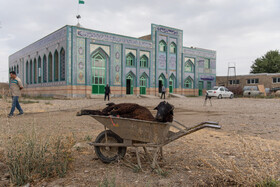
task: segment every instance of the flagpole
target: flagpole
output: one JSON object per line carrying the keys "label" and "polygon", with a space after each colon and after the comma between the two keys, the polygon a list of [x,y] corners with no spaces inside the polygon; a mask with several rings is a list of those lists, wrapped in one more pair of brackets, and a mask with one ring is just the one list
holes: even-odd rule
{"label": "flagpole", "polygon": [[77,16],[76,17],[78,22],[77,25],[78,27],[80,25],[79,20],[81,17],[79,14],[79,4],[80,4],[78,0],[77,14]]}
{"label": "flagpole", "polygon": [[79,13],[79,6],[80,4],[84,4],[84,0],[78,0],[78,5],[77,12],[77,16],[76,17],[78,20],[77,26],[80,27],[80,25],[79,21],[81,18],[80,14]]}

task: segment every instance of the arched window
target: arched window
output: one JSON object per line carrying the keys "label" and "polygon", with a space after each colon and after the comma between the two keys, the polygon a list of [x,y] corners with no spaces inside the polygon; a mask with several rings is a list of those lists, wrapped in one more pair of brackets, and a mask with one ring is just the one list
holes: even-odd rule
{"label": "arched window", "polygon": [[41,80],[41,73],[42,75],[41,70],[41,65],[42,67],[41,62],[41,58],[39,55],[38,62],[38,83],[39,83],[43,82]]}
{"label": "arched window", "polygon": [[210,69],[211,67],[210,59],[205,59],[204,64],[205,69]]}
{"label": "arched window", "polygon": [[29,75],[28,73],[29,69],[29,65],[27,60],[26,62],[26,84],[29,84]]}
{"label": "arched window", "polygon": [[29,83],[32,84],[33,82],[33,75],[32,77],[33,73],[33,64],[31,59],[30,61],[30,69],[29,73],[30,79]]}
{"label": "arched window", "polygon": [[189,60],[185,62],[185,64],[184,68],[185,72],[193,72],[193,64],[191,60]]}
{"label": "arched window", "polygon": [[126,57],[126,66],[135,66],[135,58],[133,54],[129,53]]}
{"label": "arched window", "polygon": [[95,94],[103,94],[104,92],[106,81],[106,59],[99,53],[98,53],[94,55],[92,61],[92,93]]}
{"label": "arched window", "polygon": [[17,74],[17,70],[15,65],[14,68],[14,70]]}
{"label": "arched window", "polygon": [[53,80],[53,73],[52,72],[53,68],[52,61],[53,63],[51,51],[48,56],[48,82],[52,82]]}
{"label": "arched window", "polygon": [[54,56],[54,81],[58,81],[59,77],[59,66],[58,57],[58,53],[59,52],[55,51]]}
{"label": "arched window", "polygon": [[34,83],[37,83],[37,61],[38,60],[34,59]]}
{"label": "arched window", "polygon": [[145,76],[141,76],[140,79],[140,87],[146,87],[147,85],[146,77]]}
{"label": "arched window", "polygon": [[170,45],[170,53],[175,54],[176,52],[176,45],[173,41]]}
{"label": "arched window", "polygon": [[19,74],[19,65],[17,65],[17,74]]}
{"label": "arched window", "polygon": [[62,48],[60,52],[60,80],[63,81],[65,80],[65,50]]}
{"label": "arched window", "polygon": [[184,88],[192,89],[193,87],[193,81],[189,76],[184,82]]}
{"label": "arched window", "polygon": [[148,59],[146,55],[143,55],[140,59],[140,67],[145,68],[149,67],[148,66]]}
{"label": "arched window", "polygon": [[43,82],[47,82],[47,60],[46,55],[44,55],[43,60]]}
{"label": "arched window", "polygon": [[159,43],[159,51],[162,52],[166,52],[166,44],[164,40],[161,40]]}

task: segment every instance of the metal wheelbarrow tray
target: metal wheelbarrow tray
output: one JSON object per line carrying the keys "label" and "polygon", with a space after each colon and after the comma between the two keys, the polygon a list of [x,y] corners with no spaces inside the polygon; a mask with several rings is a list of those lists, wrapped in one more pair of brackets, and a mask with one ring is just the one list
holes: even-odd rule
{"label": "metal wheelbarrow tray", "polygon": [[[140,159],[138,153],[138,147],[143,147],[144,150],[148,159],[152,161],[152,168],[155,168],[156,164],[158,167],[157,160],[159,152],[162,157],[162,147],[167,144],[178,139],[183,136],[190,134],[206,127],[219,129],[222,127],[218,123],[209,121],[203,122],[192,127],[187,127],[183,124],[175,120],[172,121],[176,123],[162,123],[154,121],[146,121],[134,119],[109,116],[90,115],[99,122],[104,125],[105,131],[101,132],[97,137],[94,143],[89,143],[95,147],[95,151],[97,155],[103,162],[108,163],[112,162],[121,158],[125,155],[127,147],[135,147],[138,165],[141,169],[141,164]],[[146,148],[147,147],[152,147],[157,148],[153,155],[152,158]],[[170,127],[175,127],[178,131],[176,132],[170,131]]]}

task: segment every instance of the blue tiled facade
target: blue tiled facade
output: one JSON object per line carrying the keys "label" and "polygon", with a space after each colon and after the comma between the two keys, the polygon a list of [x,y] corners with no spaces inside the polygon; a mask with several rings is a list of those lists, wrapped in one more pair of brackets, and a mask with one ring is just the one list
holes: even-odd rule
{"label": "blue tiled facade", "polygon": [[[144,39],[130,37],[119,35],[73,26],[66,26],[37,41],[32,44],[13,54],[9,58],[9,69],[17,71],[25,86],[25,94],[44,95],[64,95],[68,97],[83,97],[93,94],[93,59],[96,54],[100,54],[104,58],[105,66],[104,84],[108,83],[111,86],[112,94],[117,95],[123,95],[127,94],[127,81],[128,77],[132,77],[133,94],[143,94],[139,90],[141,77],[145,79],[146,89],[145,94],[158,95],[160,84],[164,85],[170,92],[181,94],[199,94],[199,89],[203,90],[210,86],[214,86],[216,81],[216,52],[211,50],[183,47],[183,31],[178,29],[152,24],[151,27],[151,35]],[[45,71],[42,62],[39,69],[38,61],[44,59],[44,55],[47,59]],[[141,57],[147,58],[147,67],[140,66]],[[127,66],[127,57],[130,55],[133,59],[133,66]],[[52,76],[52,81],[43,82],[43,76]],[[175,46],[174,50],[170,48],[171,44]],[[65,58],[65,70],[62,64]],[[160,47],[160,43],[164,44],[165,48]],[[65,49],[65,57],[61,52]],[[59,55],[55,56],[56,50]],[[62,77],[65,73],[65,79]],[[48,63],[52,63],[51,67]]]}

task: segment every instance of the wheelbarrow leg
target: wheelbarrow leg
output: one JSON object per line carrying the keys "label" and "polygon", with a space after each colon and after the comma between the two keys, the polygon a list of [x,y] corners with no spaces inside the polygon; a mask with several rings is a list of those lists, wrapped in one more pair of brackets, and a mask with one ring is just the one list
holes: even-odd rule
{"label": "wheelbarrow leg", "polygon": [[151,163],[152,162],[152,158],[146,147],[143,147],[145,154],[145,155],[148,159]]}
{"label": "wheelbarrow leg", "polygon": [[160,147],[157,147],[153,157],[152,166],[151,165],[152,169],[155,169],[156,165],[157,166],[160,168],[157,162],[158,154],[160,150]]}
{"label": "wheelbarrow leg", "polygon": [[164,159],[163,156],[163,149],[164,148],[160,147],[160,158],[161,160]]}
{"label": "wheelbarrow leg", "polygon": [[142,170],[141,162],[140,159],[138,149],[138,147],[135,147],[136,151],[137,161],[137,163],[140,169]]}

